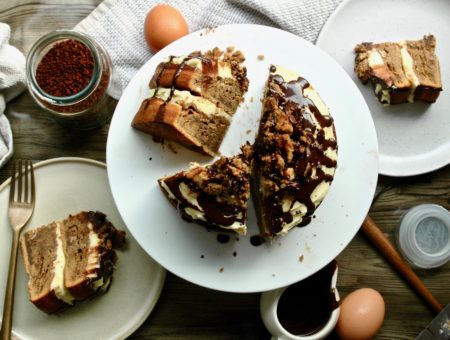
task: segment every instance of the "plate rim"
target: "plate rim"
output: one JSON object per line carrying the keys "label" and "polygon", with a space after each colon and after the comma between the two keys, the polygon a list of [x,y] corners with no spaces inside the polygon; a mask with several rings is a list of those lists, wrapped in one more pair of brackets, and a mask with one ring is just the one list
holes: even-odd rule
{"label": "plate rim", "polygon": [[[409,164],[417,155],[405,158],[386,155],[379,152],[379,174],[382,175],[392,177],[406,177],[426,174],[441,169],[450,164],[450,158],[446,161],[444,157],[438,158],[434,155],[435,151],[447,144],[443,144],[433,149],[435,150],[429,152],[430,156],[420,162],[420,166],[412,167]],[[322,27],[316,40],[315,45],[323,50],[324,45],[323,40],[325,35],[329,34],[332,21],[336,20],[350,3],[358,2],[356,0],[343,0],[336,8],[328,18],[324,25]],[[402,167],[397,164],[402,161],[409,165]],[[449,140],[447,150],[450,151],[450,141]],[[430,157],[431,162],[427,162],[427,161]],[[432,166],[427,166],[427,164],[432,164]],[[334,58],[330,53],[330,57]],[[368,105],[370,111],[372,110]]]}
{"label": "plate rim", "polygon": [[[158,302],[162,292],[167,274],[167,270],[156,261],[143,249],[141,250],[154,262],[157,268],[156,275],[152,276],[159,282],[153,299],[149,299],[150,301],[144,313],[128,328],[121,333],[116,334],[110,339],[125,338],[133,334],[145,321],[149,316]],[[39,161],[33,164],[34,170],[50,165],[61,163],[78,163],[97,166],[98,167],[105,170],[105,173],[108,184],[109,190],[111,190],[107,173],[107,166],[104,162],[92,159],[81,157],[58,157]],[[11,179],[10,175],[4,182],[0,184],[0,192],[7,189],[10,185]],[[34,338],[22,337],[18,335],[14,328],[12,330],[12,338],[15,339],[36,339]],[[114,204],[119,215],[121,216],[117,208],[114,198],[112,197]],[[140,244],[135,240],[133,235],[134,242],[141,248]],[[131,233],[128,227],[124,222],[127,231]],[[2,317],[0,314],[0,326],[2,323]],[[6,227],[4,228],[11,229]]]}

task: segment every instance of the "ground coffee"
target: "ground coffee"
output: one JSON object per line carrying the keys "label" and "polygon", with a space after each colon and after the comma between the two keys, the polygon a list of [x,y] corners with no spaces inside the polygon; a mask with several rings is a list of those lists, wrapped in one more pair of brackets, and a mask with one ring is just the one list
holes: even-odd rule
{"label": "ground coffee", "polygon": [[52,96],[59,97],[65,97],[73,95],[83,90],[91,81],[94,69],[94,60],[91,52],[87,46],[76,40],[70,39],[55,44],[44,56],[38,65],[35,76],[38,84],[42,90]]}

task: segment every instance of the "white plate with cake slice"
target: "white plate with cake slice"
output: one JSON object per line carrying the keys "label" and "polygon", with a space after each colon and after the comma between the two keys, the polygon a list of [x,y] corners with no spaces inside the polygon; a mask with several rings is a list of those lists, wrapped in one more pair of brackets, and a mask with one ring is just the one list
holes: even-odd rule
{"label": "white plate with cake slice", "polygon": [[[375,191],[378,173],[378,150],[375,129],[366,103],[352,80],[334,60],[312,44],[294,35],[278,29],[255,25],[228,25],[193,33],[176,41],[153,56],[140,70],[126,88],[117,106],[110,128],[107,146],[107,165],[110,184],[115,202],[124,221],[144,250],[169,271],[191,282],[212,289],[231,292],[259,292],[282,287],[308,277],[330,262],[343,250],[355,235],[368,211]],[[222,51],[231,46],[243,53],[250,85],[244,101],[238,109],[220,149],[221,155],[230,156],[236,154],[246,141],[253,143],[261,112],[261,100],[271,64],[281,65],[300,74],[312,84],[327,105],[334,120],[339,148],[336,173],[329,192],[315,213],[312,222],[303,228],[294,228],[285,236],[257,245],[255,235],[259,234],[253,206],[250,201],[246,236],[234,235],[228,236],[185,221],[164,196],[157,183],[157,179],[189,168],[190,161],[204,164],[211,163],[213,159],[194,152],[172,142],[156,143],[151,136],[131,127],[131,121],[148,93],[149,82],[158,64],[171,55],[182,56],[197,50],[206,51],[218,46]]]}
{"label": "white plate with cake slice", "polygon": [[[25,230],[47,224],[83,210],[96,210],[104,212],[109,220],[118,228],[126,231],[126,242],[123,248],[116,251],[118,258],[111,286],[107,292],[89,300],[81,302],[59,314],[49,315],[37,309],[29,300],[27,285],[27,276],[25,272],[22,257],[19,253],[17,270],[13,327],[13,337],[19,339],[113,339],[124,338],[132,334],[145,320],[157,302],[164,283],[165,270],[147,255],[137,243],[123,222],[115,206],[108,183],[105,165],[96,161],[79,158],[59,158],[35,163],[36,193],[36,204],[34,213]],[[0,240],[0,310],[3,310],[3,300],[6,284],[11,241],[11,234],[7,214],[10,181],[8,180],[0,186],[0,231],[2,236]]]}
{"label": "white plate with cake slice", "polygon": [[[450,103],[450,63],[450,42],[448,35],[450,24],[448,17],[450,10],[450,2],[446,0],[432,0],[428,1],[412,0],[391,1],[351,0],[342,3],[325,24],[317,40],[317,45],[333,57],[345,70],[353,80],[363,95],[371,111],[378,137],[380,157],[380,174],[392,176],[404,176],[417,175],[435,170],[450,163],[450,116],[448,110]],[[437,38],[436,54],[440,62],[443,90],[434,104],[428,104],[419,102],[385,106],[378,102],[370,84],[363,85],[354,72],[354,47],[363,42],[380,42],[410,40],[416,40],[431,33]]]}

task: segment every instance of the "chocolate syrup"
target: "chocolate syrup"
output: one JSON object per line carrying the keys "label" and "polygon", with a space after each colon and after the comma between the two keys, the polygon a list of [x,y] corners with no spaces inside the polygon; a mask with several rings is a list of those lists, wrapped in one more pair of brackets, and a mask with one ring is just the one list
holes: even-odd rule
{"label": "chocolate syrup", "polygon": [[228,243],[230,240],[230,236],[226,234],[219,234],[221,233],[217,234],[217,241],[220,243]]}
{"label": "chocolate syrup", "polygon": [[[200,210],[204,215],[206,221],[196,220],[197,222],[205,224],[210,227],[214,228],[226,226],[230,226],[236,222],[244,224],[246,217],[246,210],[239,204],[231,202],[223,198],[230,194],[226,191],[231,189],[238,198],[245,191],[245,187],[248,180],[248,174],[245,173],[240,176],[235,175],[229,166],[232,160],[223,158],[210,165],[206,171],[208,171],[209,183],[202,183],[206,186],[209,184],[219,184],[223,186],[223,193],[217,193],[209,194],[207,190],[203,190],[204,188],[198,186],[193,180],[186,177],[186,173],[182,172],[165,179],[165,183],[171,192],[176,198],[177,207],[181,212],[185,220],[189,222],[193,221],[192,217],[186,213],[186,208],[190,208],[194,210]],[[196,193],[196,202],[189,201],[183,195],[180,189],[182,183],[186,185],[190,191]],[[216,183],[224,180],[228,183]],[[218,177],[218,172],[222,174]]]}
{"label": "chocolate syrup", "polygon": [[[311,194],[318,185],[323,182],[329,182],[333,181],[333,176],[325,173],[323,167],[336,168],[336,161],[327,157],[325,151],[329,148],[336,150],[337,146],[336,140],[326,140],[323,128],[333,126],[333,120],[331,116],[323,116],[315,105],[313,101],[303,95],[303,91],[311,85],[304,78],[300,77],[296,80],[286,82],[281,75],[272,75],[270,77],[266,97],[275,99],[277,106],[283,110],[293,129],[291,136],[293,142],[294,154],[289,164],[284,154],[283,140],[280,133],[276,131],[277,119],[274,115],[272,105],[268,105],[267,111],[263,112],[260,130],[255,146],[260,157],[255,159],[255,163],[260,163],[256,167],[264,169],[262,175],[276,183],[281,183],[282,177],[275,155],[281,154],[287,166],[294,169],[296,178],[290,184],[278,189],[275,193],[263,198],[265,214],[270,215],[267,219],[272,221],[270,228],[273,233],[279,233],[285,224],[292,222],[293,218],[291,213],[283,211],[281,202],[287,198],[292,201],[289,211],[297,201],[307,207],[307,212],[298,226],[307,225],[311,220],[311,215],[317,207],[311,199]],[[274,142],[267,141],[268,136],[273,136]],[[270,72],[275,72],[276,68],[272,66]],[[311,176],[314,168],[315,174]]]}
{"label": "chocolate syrup", "polygon": [[299,282],[288,287],[281,296],[277,308],[277,313],[278,319],[283,327],[290,333],[296,335],[307,335],[314,334],[325,326],[329,319],[333,310],[338,307],[338,302],[336,301],[334,292],[331,286],[332,277],[336,269],[336,262],[334,259],[330,264],[311,276]]}
{"label": "chocolate syrup", "polygon": [[[184,86],[179,86],[182,84],[178,84],[178,80],[183,73],[183,68],[189,68],[191,71],[196,70],[187,64],[188,61],[194,59],[199,59],[202,64],[202,73],[209,75],[218,73],[218,63],[214,61],[204,57],[200,56],[187,56],[177,65],[172,77],[170,84],[170,92],[168,97],[160,106],[156,115],[155,120],[160,122],[163,121],[164,116],[167,104],[170,102],[174,94],[176,88],[179,88],[183,90],[189,90],[189,88]],[[159,73],[155,81],[155,91],[152,97],[145,102],[144,107],[146,109],[150,103],[151,100],[155,100],[157,95],[158,90],[161,85],[161,80],[163,73],[174,65],[172,62],[175,56],[170,56],[169,61],[163,64]]]}
{"label": "chocolate syrup", "polygon": [[250,243],[254,246],[258,246],[262,245],[265,241],[265,239],[259,235],[252,235],[250,239]]}

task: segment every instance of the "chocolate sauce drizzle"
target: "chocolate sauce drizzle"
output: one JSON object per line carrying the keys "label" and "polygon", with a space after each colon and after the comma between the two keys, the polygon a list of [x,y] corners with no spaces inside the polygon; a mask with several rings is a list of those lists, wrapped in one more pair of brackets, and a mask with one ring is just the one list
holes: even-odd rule
{"label": "chocolate sauce drizzle", "polygon": [[[210,59],[200,55],[189,55],[182,60],[180,64],[175,64],[172,62],[175,56],[170,56],[168,62],[163,63],[157,76],[155,82],[156,84],[154,93],[152,97],[148,99],[148,103],[145,105],[149,105],[150,101],[157,99],[157,94],[159,89],[161,85],[161,79],[164,73],[175,65],[177,65],[171,81],[170,90],[168,98],[161,104],[158,110],[155,120],[159,122],[163,121],[164,116],[167,104],[170,102],[173,96],[176,89],[185,90],[191,90],[185,86],[178,84],[178,80],[182,73],[185,68],[190,68],[193,72],[194,68],[188,65],[188,61],[195,59],[200,59],[202,66],[202,71],[203,75],[208,75],[208,77],[204,77],[206,80],[210,78],[210,75],[218,74],[218,63]],[[207,85],[204,81],[203,85]]]}
{"label": "chocolate sauce drizzle", "polygon": [[[207,170],[209,173],[210,182],[217,181],[219,185],[223,185],[224,197],[221,195],[211,195],[201,188],[192,180],[186,177],[186,173],[182,172],[165,179],[165,183],[176,198],[177,207],[186,221],[192,222],[193,218],[186,212],[186,208],[191,208],[197,211],[200,209],[187,200],[180,191],[180,184],[185,183],[191,191],[197,193],[197,202],[205,216],[205,221],[198,219],[194,220],[214,229],[220,229],[225,226],[230,226],[236,222],[244,224],[246,217],[246,210],[245,205],[230,203],[226,197],[228,191],[234,192],[239,198],[248,180],[248,173],[243,173],[242,176],[234,176],[228,173],[227,183],[222,183],[223,179],[216,176],[215,172],[224,171],[223,169],[215,169],[215,164],[212,164]],[[224,165],[222,165],[224,169],[230,168],[227,166],[232,160],[223,158]]]}
{"label": "chocolate sauce drizzle", "polygon": [[[279,184],[282,182],[283,176],[276,162],[277,155],[281,155],[284,159],[286,168],[290,167],[294,169],[296,179],[288,181],[288,185],[281,187],[262,198],[265,220],[271,221],[270,233],[277,234],[282,230],[284,224],[292,222],[293,218],[291,212],[283,213],[282,204],[283,200],[287,198],[292,201],[290,211],[296,201],[303,204],[307,207],[307,212],[298,226],[303,226],[310,223],[312,213],[317,209],[311,198],[311,194],[322,181],[329,182],[333,181],[333,176],[325,173],[323,167],[336,167],[337,163],[325,155],[325,151],[329,148],[336,150],[337,144],[335,139],[325,139],[324,127],[334,127],[332,117],[322,115],[312,100],[304,96],[303,92],[309,85],[308,81],[300,76],[297,80],[286,82],[281,75],[270,74],[266,98],[273,98],[278,106],[286,115],[293,128],[290,138],[294,141],[294,155],[292,160],[289,164],[286,156],[280,144],[283,140],[280,132],[276,131],[277,120],[276,115],[271,108],[265,108],[260,125],[260,130],[255,145],[256,150],[255,165],[260,169],[262,177]],[[270,142],[269,136],[275,136],[275,142]],[[271,73],[276,71],[276,67],[271,67]],[[315,169],[315,175],[312,177],[313,169]],[[314,124],[315,120],[319,127]]]}

